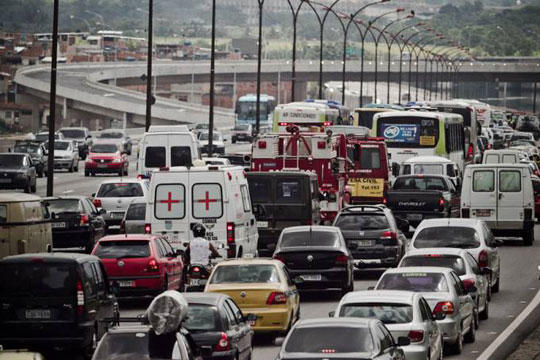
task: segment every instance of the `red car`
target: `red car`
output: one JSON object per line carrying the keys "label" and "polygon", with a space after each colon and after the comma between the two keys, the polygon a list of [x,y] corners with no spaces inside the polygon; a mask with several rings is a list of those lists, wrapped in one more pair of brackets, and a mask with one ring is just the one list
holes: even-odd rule
{"label": "red car", "polygon": [[93,249],[92,254],[100,258],[104,265],[111,283],[117,282],[120,289],[118,296],[156,295],[166,290],[180,290],[182,285],[183,263],[179,255],[163,237],[152,235],[132,234],[130,235],[114,235],[101,238]]}
{"label": "red car", "polygon": [[128,176],[128,171],[129,163],[127,155],[121,148],[121,144],[114,142],[99,142],[93,144],[89,151],[88,157],[85,162],[85,176],[95,176],[96,173],[116,173],[120,176]]}

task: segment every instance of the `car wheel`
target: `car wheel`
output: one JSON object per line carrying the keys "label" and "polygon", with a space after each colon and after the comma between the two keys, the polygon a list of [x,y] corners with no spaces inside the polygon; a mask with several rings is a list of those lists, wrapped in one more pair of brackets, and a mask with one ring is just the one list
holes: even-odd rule
{"label": "car wheel", "polygon": [[526,231],[523,234],[523,242],[525,246],[531,246],[534,240],[534,229]]}
{"label": "car wheel", "polygon": [[30,181],[29,179],[25,185],[24,190],[25,193],[29,193],[31,192],[31,188]]}
{"label": "car wheel", "polygon": [[87,346],[84,352],[84,358],[87,360],[93,359],[92,358],[93,354],[95,351],[97,347],[98,340],[97,339],[97,329],[94,329],[92,336],[91,344]]}
{"label": "car wheel", "polygon": [[236,143],[236,139],[234,136],[232,139],[232,143],[235,144]]}
{"label": "car wheel", "polygon": [[96,176],[96,173],[95,172],[91,172],[91,176],[94,177]]}
{"label": "car wheel", "polygon": [[491,282],[489,282],[487,290],[487,295],[486,295],[488,303],[490,300],[491,302],[492,294],[492,289]]}
{"label": "car wheel", "polygon": [[90,172],[86,170],[85,169],[84,176],[86,177],[90,176]]}
{"label": "car wheel", "polygon": [[71,173],[73,173],[74,169],[74,165],[73,163],[68,167],[68,171]]}
{"label": "car wheel", "polygon": [[492,293],[496,293],[499,292],[500,288],[500,275],[497,276],[497,280],[496,284],[491,287],[491,291]]}
{"label": "car wheel", "polygon": [[37,175],[38,175],[39,178],[41,178],[45,175],[44,174],[43,166],[41,166],[40,170]]}
{"label": "car wheel", "polygon": [[437,360],[443,360],[444,354],[444,340],[441,336],[440,343],[441,346],[440,347],[439,355]]}
{"label": "car wheel", "polygon": [[78,162],[76,162],[76,165],[74,167],[74,171],[77,172],[78,172],[79,168]]}
{"label": "car wheel", "polygon": [[92,234],[89,236],[90,238],[86,244],[85,247],[85,252],[86,254],[90,254],[92,251],[94,247],[95,243],[95,239],[93,235]]}
{"label": "car wheel", "polygon": [[460,329],[457,340],[453,344],[449,345],[449,349],[450,349],[452,353],[458,355],[462,353],[463,347],[463,335],[461,329]]}
{"label": "car wheel", "polygon": [[470,325],[470,328],[466,335],[465,334],[464,341],[467,343],[474,343],[476,338],[476,322],[474,318],[474,316]]}
{"label": "car wheel", "polygon": [[37,189],[37,184],[33,184],[35,185],[31,185],[30,188],[31,193],[36,193]]}
{"label": "car wheel", "polygon": [[480,319],[483,320],[487,320],[489,317],[489,302],[486,295],[486,297],[485,302],[484,309],[479,315]]}

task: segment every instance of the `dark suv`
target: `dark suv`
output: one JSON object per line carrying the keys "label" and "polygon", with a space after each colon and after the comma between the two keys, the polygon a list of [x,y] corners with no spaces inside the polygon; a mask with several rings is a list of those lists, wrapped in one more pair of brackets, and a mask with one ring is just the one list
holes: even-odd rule
{"label": "dark suv", "polygon": [[56,347],[81,349],[88,357],[93,351],[97,343],[111,324],[103,321],[105,319],[112,321],[118,317],[118,305],[111,289],[104,267],[98,258],[90,255],[59,253],[49,254],[39,253],[11,256],[0,260],[0,334],[0,344],[5,348],[45,349]]}
{"label": "dark suv", "polygon": [[92,137],[88,129],[84,127],[67,127],[59,130],[60,133],[62,133],[66,140],[72,140],[76,141],[79,152],[79,156],[81,160],[85,160],[90,148],[92,144]]}
{"label": "dark suv", "polygon": [[347,245],[352,254],[354,259],[354,263],[357,268],[374,267],[392,267],[397,266],[404,254],[407,240],[402,231],[408,229],[408,221],[395,218],[391,211],[383,205],[357,205],[345,207],[337,216],[333,225],[341,229]]}

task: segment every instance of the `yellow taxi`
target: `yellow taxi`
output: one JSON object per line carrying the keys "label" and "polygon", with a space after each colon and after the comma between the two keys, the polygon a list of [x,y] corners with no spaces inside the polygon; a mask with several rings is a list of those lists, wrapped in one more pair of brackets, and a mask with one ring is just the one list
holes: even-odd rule
{"label": "yellow taxi", "polygon": [[299,299],[299,294],[283,263],[277,260],[256,258],[244,258],[235,260],[226,260],[216,265],[205,287],[205,292],[214,292],[227,294],[237,303],[244,315],[253,314],[257,316],[256,320],[251,321],[252,328],[257,332],[272,332],[276,331],[286,333],[299,318],[300,314]]}

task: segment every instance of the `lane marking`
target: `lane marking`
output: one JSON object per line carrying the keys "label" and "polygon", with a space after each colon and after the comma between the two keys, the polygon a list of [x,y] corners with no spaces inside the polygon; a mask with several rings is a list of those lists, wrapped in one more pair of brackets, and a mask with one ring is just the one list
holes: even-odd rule
{"label": "lane marking", "polygon": [[520,304],[525,304],[528,302],[524,301],[520,301]]}
{"label": "lane marking", "polygon": [[494,335],[498,333],[494,331],[493,331],[491,332],[487,332],[487,335]]}
{"label": "lane marking", "polygon": [[72,193],[75,191],[73,190],[65,190],[67,191],[63,191],[62,194],[67,194]]}
{"label": "lane marking", "polygon": [[516,316],[512,315],[507,315],[508,318],[513,318]]}

